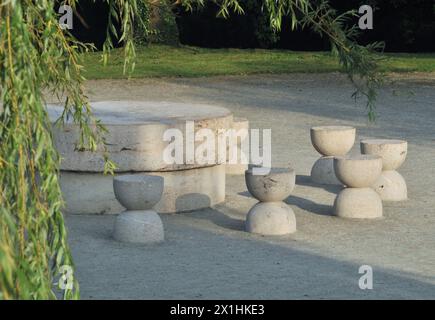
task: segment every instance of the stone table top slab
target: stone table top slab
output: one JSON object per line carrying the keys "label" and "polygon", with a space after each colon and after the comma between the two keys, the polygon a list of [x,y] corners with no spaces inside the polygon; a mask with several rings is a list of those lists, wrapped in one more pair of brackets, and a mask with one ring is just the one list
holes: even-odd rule
{"label": "stone table top slab", "polygon": [[[167,129],[179,129],[186,140],[186,125],[187,121],[194,121],[194,131],[204,128],[211,129],[216,138],[219,130],[233,128],[233,114],[227,109],[222,107],[203,104],[143,101],[103,101],[91,103],[91,108],[95,117],[107,128],[108,132],[105,136],[108,156],[118,165],[117,172],[168,171],[207,167],[207,164],[194,163],[190,164],[168,164],[163,159],[163,152],[170,142],[163,140],[163,135]],[[76,147],[78,140],[79,129],[69,117],[64,126],[53,128],[55,144],[62,158],[61,170],[84,172],[102,172],[104,168],[103,149],[101,145],[98,152],[78,151]],[[50,117],[53,122],[59,118],[63,110],[63,105],[48,105],[48,110]],[[194,145],[200,145],[200,141]]]}

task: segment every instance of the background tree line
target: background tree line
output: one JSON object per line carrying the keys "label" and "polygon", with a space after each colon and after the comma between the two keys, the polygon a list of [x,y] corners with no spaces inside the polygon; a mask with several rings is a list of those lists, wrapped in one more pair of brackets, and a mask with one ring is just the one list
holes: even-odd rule
{"label": "background tree line", "polygon": [[[255,0],[240,0],[245,14],[230,13],[228,18],[217,17],[218,5],[210,1],[206,1],[204,7],[191,11],[186,11],[179,5],[174,5],[174,0],[163,0],[146,2],[139,4],[140,10],[146,25],[136,25],[136,41],[140,44],[151,42],[160,42],[170,44],[180,44],[214,48],[226,47],[241,48],[272,48],[298,50],[330,50],[330,44],[328,39],[324,39],[309,29],[302,29],[292,30],[290,23],[283,23],[283,29],[278,33],[274,33],[270,25],[269,16],[261,1]],[[330,5],[340,13],[353,9],[357,10],[363,4],[371,5],[374,10],[374,29],[362,31],[357,40],[361,43],[369,43],[377,41],[384,41],[386,45],[385,50],[392,52],[435,52],[435,0],[330,0]],[[105,32],[107,23],[107,3],[90,0],[81,0],[78,11],[83,19],[77,21],[73,32],[80,40],[92,42],[100,48],[106,36]],[[355,23],[359,21],[357,17],[348,23]],[[86,20],[86,26],[80,22]]]}
{"label": "background tree line", "polygon": [[[246,10],[245,15],[232,14],[228,19],[216,18],[216,5],[208,4],[203,10],[191,12],[177,11],[177,22],[179,29],[181,43],[185,44],[205,47],[270,48],[276,48],[298,50],[329,50],[329,40],[321,38],[310,30],[291,30],[289,23],[284,23],[282,31],[277,35],[272,32],[268,19],[268,14],[264,12],[261,1],[253,0],[242,0],[243,6]],[[362,5],[366,4],[371,5],[374,10],[374,29],[362,31],[359,40],[362,44],[377,41],[384,41],[386,45],[386,51],[424,52],[435,51],[435,1],[428,0],[330,0],[330,5],[340,13],[353,9],[357,10]],[[356,16],[354,22],[359,21]]]}

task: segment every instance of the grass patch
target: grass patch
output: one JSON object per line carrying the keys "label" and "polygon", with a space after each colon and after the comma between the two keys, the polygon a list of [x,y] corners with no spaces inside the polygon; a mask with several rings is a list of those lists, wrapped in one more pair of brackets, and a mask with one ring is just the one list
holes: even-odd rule
{"label": "grass patch", "polygon": [[[137,57],[135,70],[131,77],[136,78],[159,77],[199,77],[225,75],[272,74],[295,73],[299,72],[306,73],[320,73],[340,71],[337,59],[328,52],[302,52],[282,50],[242,49],[209,49],[193,47],[173,47],[158,45],[137,48]],[[435,54],[385,54],[386,59],[381,63],[381,69],[386,72],[435,72]],[[88,53],[83,55],[83,61],[85,68],[85,76],[89,79],[112,79],[127,78],[123,73],[123,54],[121,50],[114,50],[107,66],[102,66],[100,53]]]}

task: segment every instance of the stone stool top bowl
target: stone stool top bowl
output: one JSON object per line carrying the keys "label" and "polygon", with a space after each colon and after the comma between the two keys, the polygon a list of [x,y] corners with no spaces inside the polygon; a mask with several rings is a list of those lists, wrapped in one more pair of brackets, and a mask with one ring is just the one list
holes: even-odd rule
{"label": "stone stool top bowl", "polygon": [[282,201],[288,197],[294,189],[296,176],[294,170],[290,168],[270,168],[270,172],[266,174],[253,174],[253,167],[251,167],[245,171],[245,179],[248,190],[257,200],[264,202],[271,202]]}
{"label": "stone stool top bowl", "polygon": [[334,168],[337,178],[345,185],[352,188],[364,188],[372,186],[380,176],[382,171],[382,159],[380,156],[370,155],[358,155],[354,156],[338,157],[334,158]]}
{"label": "stone stool top bowl", "polygon": [[132,174],[130,175],[122,175],[114,177],[113,182],[114,192],[117,199],[127,210],[148,210],[153,208],[160,200],[162,196],[164,184],[164,180],[163,177],[138,174]]}
{"label": "stone stool top bowl", "polygon": [[383,161],[383,170],[396,170],[402,165],[406,158],[407,154],[407,141],[402,140],[386,139],[366,139],[361,141],[360,145],[361,147],[361,153],[365,154],[376,155],[381,156]]}
{"label": "stone stool top bowl", "polygon": [[311,136],[311,140],[314,147],[319,153],[325,156],[342,156],[349,152],[354,144],[355,140],[356,133],[356,129],[354,127],[346,126],[319,126],[315,127],[312,127],[310,131]]}

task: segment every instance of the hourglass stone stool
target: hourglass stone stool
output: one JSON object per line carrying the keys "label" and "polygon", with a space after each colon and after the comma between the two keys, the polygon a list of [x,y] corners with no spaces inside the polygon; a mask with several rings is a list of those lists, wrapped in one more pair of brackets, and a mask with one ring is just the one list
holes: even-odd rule
{"label": "hourglass stone stool", "polygon": [[339,157],[334,159],[334,168],[337,178],[347,187],[339,193],[334,202],[334,211],[335,215],[343,218],[366,219],[380,218],[383,214],[382,202],[379,195],[371,188],[372,184],[380,177],[382,170],[382,158],[374,155],[359,155],[355,156]]}
{"label": "hourglass stone stool", "polygon": [[160,200],[162,196],[164,184],[164,179],[158,176],[140,175],[137,174],[133,175],[124,175],[114,177],[113,182],[114,191],[116,198],[127,210],[119,214],[116,220],[114,230],[114,238],[119,241],[124,242],[146,244],[160,242],[164,240],[164,232],[162,220],[158,214],[152,209]]}
{"label": "hourglass stone stool", "polygon": [[248,190],[254,197],[260,201],[250,210],[247,216],[245,227],[247,232],[265,235],[283,235],[292,233],[296,231],[296,219],[293,210],[283,201],[290,195],[294,188],[295,184],[295,170],[287,168],[271,168],[269,173],[262,175],[254,174],[251,166],[245,173],[245,179]]}
{"label": "hourglass stone stool", "polygon": [[310,130],[312,146],[323,156],[314,163],[311,172],[311,178],[313,182],[320,184],[341,184],[334,172],[334,166],[333,164],[335,156],[344,156],[350,151],[353,146],[355,141],[356,129],[348,126],[317,126],[319,127],[314,127]]}
{"label": "hourglass stone stool", "polygon": [[378,155],[382,158],[383,164],[383,169],[381,176],[373,185],[374,190],[379,194],[382,200],[387,201],[402,201],[407,200],[407,187],[406,182],[402,175],[396,171],[405,161],[407,154],[407,142],[402,140],[372,139],[361,140],[361,153],[366,154]]}

